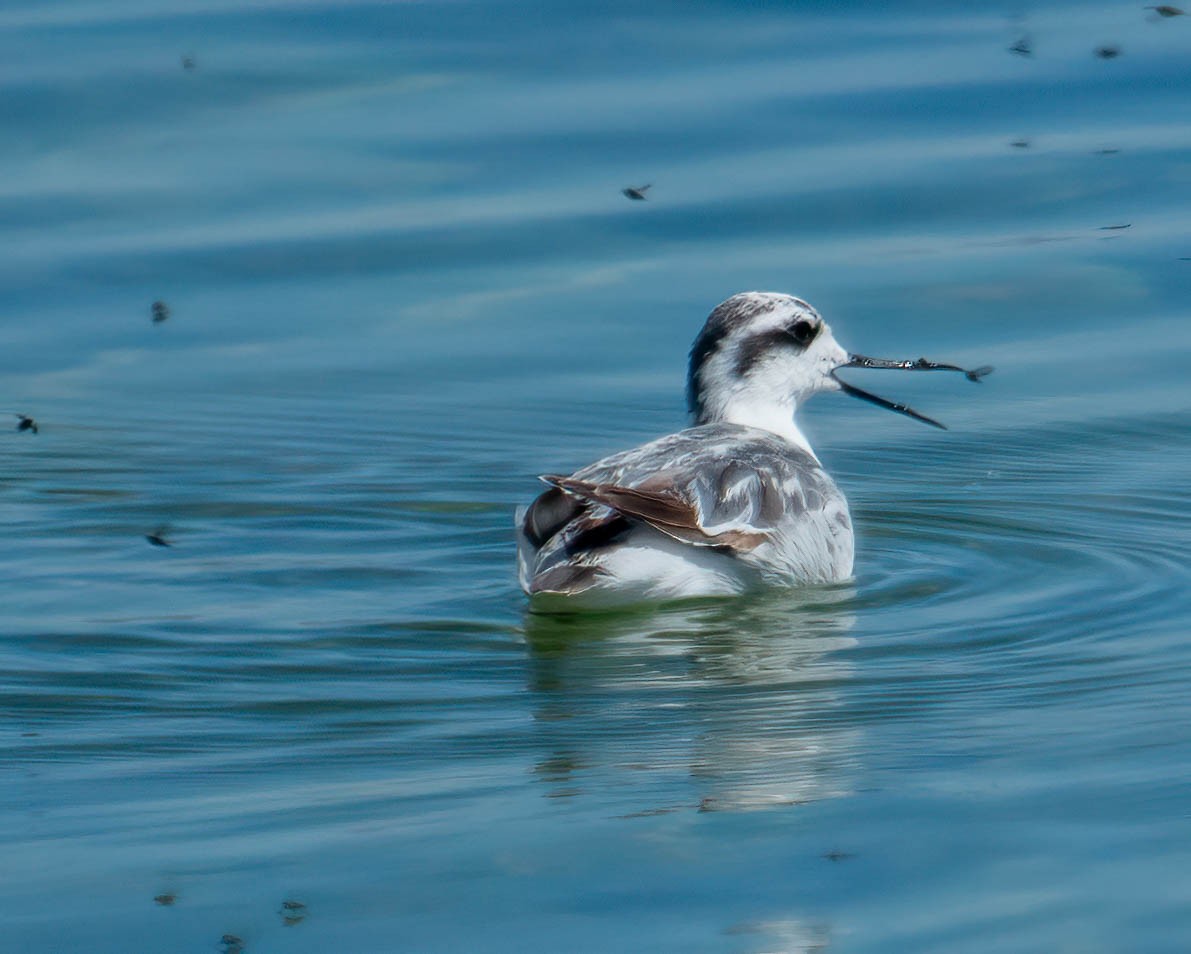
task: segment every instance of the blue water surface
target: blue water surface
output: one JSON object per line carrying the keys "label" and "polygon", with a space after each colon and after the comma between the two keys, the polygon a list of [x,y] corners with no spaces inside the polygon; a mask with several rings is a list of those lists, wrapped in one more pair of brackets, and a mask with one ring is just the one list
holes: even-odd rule
{"label": "blue water surface", "polygon": [[[613,3],[9,0],[0,10],[0,412],[35,416],[38,434],[0,423],[0,949],[24,952],[598,952],[1185,951],[1191,934],[1191,386],[1191,21],[1116,0],[1007,7],[918,3]],[[944,420],[945,432],[830,394],[806,409],[803,426],[850,500],[859,533],[856,580],[847,585],[600,616],[530,615],[514,578],[512,511],[541,489],[536,479],[683,426],[684,354],[710,308],[745,289],[789,291],[815,303],[845,347],[868,354],[998,366],[986,381],[856,372],[856,381]],[[620,194],[651,183],[644,203]]]}

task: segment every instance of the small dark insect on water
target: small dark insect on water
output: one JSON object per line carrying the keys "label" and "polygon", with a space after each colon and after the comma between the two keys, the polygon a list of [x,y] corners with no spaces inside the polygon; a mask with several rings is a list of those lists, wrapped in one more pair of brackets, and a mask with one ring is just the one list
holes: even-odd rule
{"label": "small dark insect on water", "polygon": [[170,547],[173,545],[166,536],[168,528],[160,527],[152,533],[146,535],[145,539],[151,544],[158,547]]}
{"label": "small dark insect on water", "polygon": [[305,904],[299,901],[293,900],[286,900],[282,902],[280,914],[281,914],[284,926],[294,926],[302,922],[305,918],[307,913]]}
{"label": "small dark insect on water", "polygon": [[1145,9],[1154,11],[1159,17],[1168,18],[1184,15],[1184,11],[1180,8],[1168,5],[1161,5],[1157,6],[1147,6]]}
{"label": "small dark insect on water", "polygon": [[652,187],[650,183],[639,187],[627,187],[622,190],[622,194],[632,200],[643,201],[647,199],[645,192]]}
{"label": "small dark insect on water", "polygon": [[19,432],[29,431],[35,434],[39,433],[39,427],[36,421],[31,417],[24,414],[18,413],[14,415],[19,419],[16,429]]}
{"label": "small dark insect on water", "polygon": [[1105,59],[1114,59],[1121,55],[1122,51],[1119,46],[1109,45],[1099,47],[1094,51],[1094,55],[1098,58]]}
{"label": "small dark insect on water", "polygon": [[162,300],[158,300],[153,302],[151,309],[152,320],[154,324],[165,322],[170,316],[170,310],[168,305]]}
{"label": "small dark insect on water", "polygon": [[1032,57],[1032,45],[1029,37],[1024,35],[1013,44],[1007,48],[1009,52],[1019,56],[1028,57]]}

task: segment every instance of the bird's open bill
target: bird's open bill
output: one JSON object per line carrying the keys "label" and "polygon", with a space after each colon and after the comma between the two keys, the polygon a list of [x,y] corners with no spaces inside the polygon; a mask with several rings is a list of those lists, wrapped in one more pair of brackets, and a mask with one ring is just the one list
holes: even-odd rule
{"label": "bird's open bill", "polygon": [[[927,371],[932,370],[954,371],[963,373],[970,381],[978,382],[995,369],[991,366],[983,366],[969,370],[956,365],[932,362],[924,358],[913,360],[897,360],[874,358],[858,354],[850,353],[848,362],[835,369],[850,368],[889,369]],[[897,412],[942,429],[946,429],[945,425],[914,410],[907,405],[892,402],[842,381],[833,372],[832,376],[840,386],[843,392],[874,404]]]}

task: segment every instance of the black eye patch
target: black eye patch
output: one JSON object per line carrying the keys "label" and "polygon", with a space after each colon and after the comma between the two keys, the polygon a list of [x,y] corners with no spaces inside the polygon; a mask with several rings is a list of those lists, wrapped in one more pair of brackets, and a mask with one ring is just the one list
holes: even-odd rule
{"label": "black eye patch", "polygon": [[803,348],[807,347],[816,337],[820,329],[819,325],[806,320],[799,320],[785,331],[786,336]]}
{"label": "black eye patch", "polygon": [[737,358],[736,373],[743,377],[766,355],[779,349],[788,349],[792,346],[800,351],[805,349],[817,336],[820,326],[804,320],[799,320],[788,328],[764,332],[751,337],[741,344]]}

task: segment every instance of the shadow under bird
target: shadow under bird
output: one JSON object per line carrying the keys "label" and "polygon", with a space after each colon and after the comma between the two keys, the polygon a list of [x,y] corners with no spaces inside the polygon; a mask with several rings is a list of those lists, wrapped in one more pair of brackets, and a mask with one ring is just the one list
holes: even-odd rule
{"label": "shadow under bird", "polygon": [[988,366],[971,369],[929,361],[880,359],[844,351],[816,310],[804,301],[786,294],[747,292],[730,297],[712,311],[690,352],[687,393],[694,426],[598,461],[570,475],[543,475],[550,488],[517,514],[519,581],[536,608],[574,608],[687,597],[733,595],[758,586],[837,582],[849,579],[853,570],[854,535],[847,501],[818,459],[794,418],[798,408],[816,393],[836,390],[939,428],[943,425],[903,404],[890,401],[843,381],[837,373],[847,368],[959,372],[976,382],[994,370]]}

